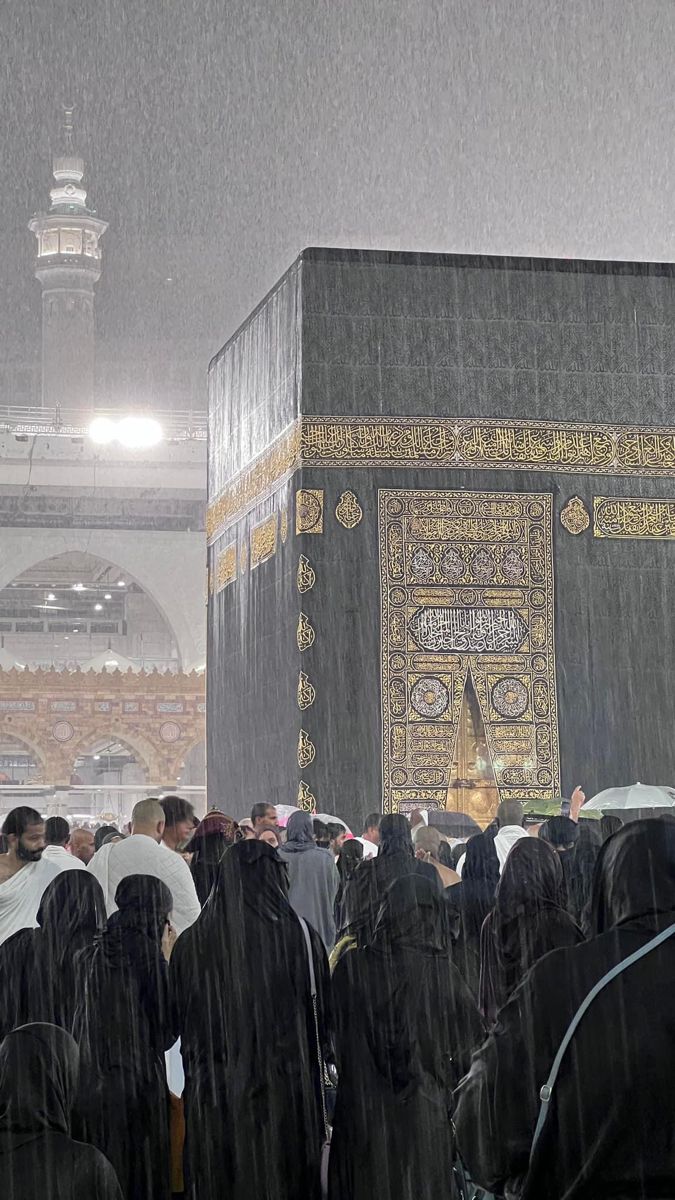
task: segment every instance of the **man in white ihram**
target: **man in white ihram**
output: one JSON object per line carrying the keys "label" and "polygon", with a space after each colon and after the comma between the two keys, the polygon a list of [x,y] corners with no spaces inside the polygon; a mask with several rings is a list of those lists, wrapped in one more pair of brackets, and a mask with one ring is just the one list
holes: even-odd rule
{"label": "man in white ihram", "polygon": [[108,917],[116,911],[115,896],[118,885],[122,879],[135,874],[154,876],[166,884],[173,896],[171,923],[179,935],[196,920],[201,911],[190,869],[180,854],[167,852],[160,844],[164,830],[165,818],[161,805],[154,799],[146,799],[137,803],[132,811],[131,836],[120,842],[106,844],[95,854],[87,869],[97,878],[103,889]]}
{"label": "man in white ihram", "polygon": [[38,910],[43,893],[48,885],[60,872],[60,867],[42,858],[45,842],[45,826],[43,818],[36,810],[23,806],[12,810],[5,819],[2,828],[8,847],[7,853],[0,854],[0,944],[20,929],[36,927]]}

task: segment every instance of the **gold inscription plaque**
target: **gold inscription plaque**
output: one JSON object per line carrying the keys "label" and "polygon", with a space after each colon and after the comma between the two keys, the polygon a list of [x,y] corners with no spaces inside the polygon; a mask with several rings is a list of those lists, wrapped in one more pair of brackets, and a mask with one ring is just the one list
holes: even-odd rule
{"label": "gold inscription plaque", "polygon": [[667,540],[675,538],[675,499],[650,499],[609,497],[595,496],[594,501],[594,536],[598,538],[630,538]]}
{"label": "gold inscription plaque", "polygon": [[252,570],[275,554],[277,547],[277,514],[273,513],[270,517],[251,530],[250,566]]}

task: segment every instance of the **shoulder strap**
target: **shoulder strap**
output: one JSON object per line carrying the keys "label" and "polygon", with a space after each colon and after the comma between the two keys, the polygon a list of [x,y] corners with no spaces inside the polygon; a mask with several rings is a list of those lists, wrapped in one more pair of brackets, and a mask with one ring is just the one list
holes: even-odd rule
{"label": "shoulder strap", "polygon": [[564,1055],[583,1017],[598,994],[621,973],[655,949],[675,933],[674,923],[651,939],[638,950],[611,968],[594,986],[585,997],[571,1021],[557,1051],[547,1080],[540,1090],[540,1108],[530,1153],[531,1161],[545,1122],[553,1091]]}
{"label": "shoulder strap", "polygon": [[312,1000],[316,999],[317,993],[315,970],[311,940],[309,930],[306,921],[301,917],[297,917],[302,928],[305,942],[308,964],[310,983],[310,989]]}
{"label": "shoulder strap", "polygon": [[311,939],[308,926],[304,918],[297,916],[303,931],[307,954],[311,996],[313,1012],[316,1047],[319,1075],[319,1084],[322,1116],[324,1131],[324,1138],[329,1139],[329,1128],[325,1093],[324,1062],[319,1028],[316,978]]}

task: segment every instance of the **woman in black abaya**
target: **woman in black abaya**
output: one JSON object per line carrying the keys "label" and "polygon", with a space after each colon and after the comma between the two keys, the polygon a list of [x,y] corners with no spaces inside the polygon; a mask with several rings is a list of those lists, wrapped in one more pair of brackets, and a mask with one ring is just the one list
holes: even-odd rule
{"label": "woman in black abaya", "polygon": [[436,885],[413,873],[393,882],[384,900],[370,946],[345,954],[332,976],[339,1080],[329,1170],[329,1200],[433,1200],[452,1195],[452,1090],[469,1066],[472,1050],[482,1039],[484,1029],[474,1002],[449,955],[448,912]]}
{"label": "woman in black abaya", "polygon": [[[223,857],[215,887],[199,919],[178,939],[171,965],[172,990],[178,1019],[186,1081],[184,1096],[186,1123],[185,1179],[187,1200],[320,1200],[320,1151],[323,1135],[318,1059],[306,944],[301,926],[289,903],[287,872],[276,851],[258,839],[236,843]],[[326,954],[318,934],[309,929],[318,989],[318,1010],[323,1054],[328,1052],[326,1004],[329,984]]]}
{"label": "woman in black abaya", "polygon": [[481,961],[479,1007],[488,1025],[492,1024],[498,1012],[535,962],[553,949],[574,945],[582,940],[582,934],[563,906],[563,871],[558,855],[547,842],[534,838],[523,838],[516,843],[509,853],[497,888],[494,909],[485,920],[481,933]]}
{"label": "woman in black abaya", "polygon": [[67,870],[55,877],[44,892],[37,916],[38,928],[19,930],[0,947],[0,1037],[18,1026],[33,1022],[45,1022],[61,1026],[71,1033],[79,991],[74,960],[77,952],[92,944],[95,936],[105,926],[106,914],[103,892],[97,880],[87,871]]}
{"label": "woman in black abaya", "polygon": [[480,939],[483,922],[494,906],[495,894],[499,881],[499,861],[494,845],[494,839],[482,834],[477,834],[470,839],[466,846],[461,882],[445,892],[444,897],[446,902],[459,918],[459,933],[453,948],[453,961],[474,997],[478,999],[480,972]]}
{"label": "woman in black abaya", "polygon": [[91,1146],[74,1141],[70,1136],[70,1114],[77,1088],[79,1055],[76,1043],[64,1030],[48,1024],[36,1023],[17,1028],[0,1043],[0,1187],[3,1200],[123,1200],[114,1170],[101,1152]]}
{"label": "woman in black abaya", "polygon": [[593,880],[593,937],[587,942],[552,953],[536,964],[500,1015],[498,1023],[473,1060],[471,1071],[459,1088],[456,1122],[459,1145],[474,1181],[491,1192],[535,1200],[585,1200],[670,1197],[675,1195],[675,1110],[672,1075],[675,1046],[675,937],[670,938],[611,982],[593,999],[564,1055],[543,1130],[531,1162],[530,1153],[540,1105],[539,1090],[548,1077],[563,1036],[584,998],[607,971],[675,922],[675,820],[666,817],[632,822],[614,835],[601,849]]}
{"label": "woman in black abaya", "polygon": [[131,875],[121,881],[114,896],[118,909],[93,947],[78,955],[84,999],[76,1017],[75,1032],[82,1054],[79,1112],[85,1137],[104,1152],[115,1167],[126,1200],[167,1200],[170,1192],[169,1102],[164,1053],[177,1040],[169,1002],[167,963],[161,948],[173,902],[170,890],[160,880],[150,876]]}
{"label": "woman in black abaya", "polygon": [[388,888],[394,880],[407,875],[416,874],[425,877],[440,891],[441,885],[439,876],[433,865],[416,859],[408,820],[401,814],[386,814],[382,819],[379,826],[380,840],[378,854],[375,858],[362,862],[355,871],[346,888],[344,895],[344,904],[346,927],[344,931],[356,938],[359,948],[368,945],[372,938],[381,903]]}

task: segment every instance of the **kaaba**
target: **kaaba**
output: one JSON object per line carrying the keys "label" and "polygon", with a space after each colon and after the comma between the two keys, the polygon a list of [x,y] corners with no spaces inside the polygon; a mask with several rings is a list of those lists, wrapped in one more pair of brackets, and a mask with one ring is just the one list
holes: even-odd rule
{"label": "kaaba", "polygon": [[452,809],[489,822],[500,799],[551,800],[581,784],[588,795],[616,783],[673,784],[675,536],[675,267],[671,264],[553,260],[308,248],[209,365],[208,629],[208,800],[241,817],[259,800],[339,814],[356,826],[369,810]]}

